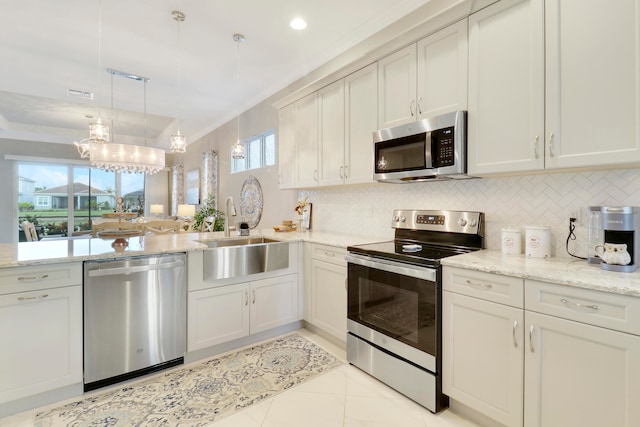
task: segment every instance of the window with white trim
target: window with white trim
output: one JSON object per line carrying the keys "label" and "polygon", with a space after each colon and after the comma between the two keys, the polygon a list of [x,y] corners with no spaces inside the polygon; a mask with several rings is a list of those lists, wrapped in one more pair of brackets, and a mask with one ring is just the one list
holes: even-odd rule
{"label": "window with white trim", "polygon": [[231,153],[231,173],[235,173],[258,168],[274,165],[276,156],[275,153],[275,130],[270,130],[263,133],[248,138],[241,142],[244,149],[244,159],[234,159]]}

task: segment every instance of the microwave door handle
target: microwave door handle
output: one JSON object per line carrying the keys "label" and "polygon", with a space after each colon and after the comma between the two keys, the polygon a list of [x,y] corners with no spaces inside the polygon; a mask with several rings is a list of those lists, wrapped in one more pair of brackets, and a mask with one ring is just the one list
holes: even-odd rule
{"label": "microwave door handle", "polygon": [[432,132],[428,130],[425,134],[425,168],[428,169],[432,169],[433,167],[432,152]]}

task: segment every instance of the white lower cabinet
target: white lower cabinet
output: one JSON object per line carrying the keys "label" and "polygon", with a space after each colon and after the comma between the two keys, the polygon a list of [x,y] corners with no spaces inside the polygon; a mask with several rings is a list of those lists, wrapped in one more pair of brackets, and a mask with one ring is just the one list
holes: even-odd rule
{"label": "white lower cabinet", "polygon": [[345,259],[346,249],[314,244],[311,247],[311,264],[310,323],[346,343],[347,323],[347,292],[346,288],[347,266]]}
{"label": "white lower cabinet", "polygon": [[[82,354],[82,263],[70,263],[63,265],[11,268],[2,270],[0,288],[0,389],[0,404],[31,396],[75,384],[81,384],[83,379]],[[22,292],[15,292],[21,288],[26,290]]]}
{"label": "white lower cabinet", "polygon": [[[640,324],[638,320],[640,299],[535,281],[519,279],[492,274],[445,267],[443,273],[443,387],[445,394],[502,424],[509,426],[621,426],[628,427],[640,425],[640,405],[634,404],[640,394]],[[498,304],[492,294],[505,280],[519,282],[524,288],[524,310],[502,302]]]}
{"label": "white lower cabinet", "polygon": [[189,352],[202,349],[294,322],[298,319],[298,274],[289,275],[189,292],[188,299],[188,329],[187,346]]}

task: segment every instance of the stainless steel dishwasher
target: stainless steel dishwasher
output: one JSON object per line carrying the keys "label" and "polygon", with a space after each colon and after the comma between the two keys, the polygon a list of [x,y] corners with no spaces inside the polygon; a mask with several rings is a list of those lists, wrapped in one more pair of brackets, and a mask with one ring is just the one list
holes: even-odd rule
{"label": "stainless steel dishwasher", "polygon": [[84,391],[91,390],[148,373],[183,363],[186,350],[186,254],[171,254],[84,262]]}

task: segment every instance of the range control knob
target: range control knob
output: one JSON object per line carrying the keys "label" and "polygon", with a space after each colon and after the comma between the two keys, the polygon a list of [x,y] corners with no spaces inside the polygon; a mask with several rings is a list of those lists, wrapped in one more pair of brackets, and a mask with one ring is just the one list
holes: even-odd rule
{"label": "range control knob", "polygon": [[472,219],[469,221],[469,225],[472,227],[475,227],[477,225],[477,221],[476,219]]}
{"label": "range control knob", "polygon": [[399,218],[400,222],[406,222],[406,217],[404,216],[400,216]]}
{"label": "range control knob", "polygon": [[464,218],[460,218],[458,221],[458,225],[462,227],[466,226],[467,224],[467,220]]}

